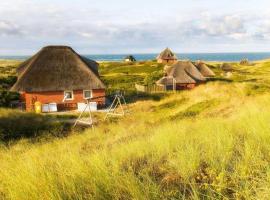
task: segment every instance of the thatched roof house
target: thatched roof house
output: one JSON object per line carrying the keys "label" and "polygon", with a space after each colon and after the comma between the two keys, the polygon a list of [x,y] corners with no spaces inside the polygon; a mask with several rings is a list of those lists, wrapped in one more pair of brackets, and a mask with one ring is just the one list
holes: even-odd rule
{"label": "thatched roof house", "polygon": [[204,82],[206,79],[191,62],[187,61],[179,61],[169,67],[165,65],[165,73],[167,74],[155,83],[159,85],[169,86],[169,87],[175,84],[176,89],[183,89],[192,88],[196,86],[194,85]]}
{"label": "thatched roof house", "polygon": [[156,57],[158,63],[172,64],[173,63],[178,59],[176,55],[170,50],[172,49],[167,48],[161,52],[157,57],[157,59]]}
{"label": "thatched roof house", "polygon": [[98,70],[98,63],[77,54],[72,48],[65,46],[48,46],[43,48],[36,54],[21,64],[18,68],[18,80],[12,88],[11,90],[19,92],[22,94],[22,98],[26,103],[26,108],[29,110],[34,102],[32,101],[39,101],[43,104],[53,102],[60,105],[65,95],[69,95],[67,102],[70,103],[75,104],[79,102],[84,102],[84,98],[100,95],[100,93],[104,93],[105,86],[99,77]]}
{"label": "thatched roof house", "polygon": [[195,63],[196,68],[198,69],[203,76],[208,78],[209,77],[214,77],[215,75],[215,73],[204,63],[200,61],[200,62]]}
{"label": "thatched roof house", "polygon": [[129,55],[125,57],[124,60],[126,62],[136,62],[136,60],[134,56],[133,55]]}
{"label": "thatched roof house", "polygon": [[243,59],[240,61],[240,65],[249,65],[249,60],[247,59]]}
{"label": "thatched roof house", "polygon": [[227,72],[231,72],[233,69],[232,65],[228,63],[223,63],[220,67],[223,71]]}

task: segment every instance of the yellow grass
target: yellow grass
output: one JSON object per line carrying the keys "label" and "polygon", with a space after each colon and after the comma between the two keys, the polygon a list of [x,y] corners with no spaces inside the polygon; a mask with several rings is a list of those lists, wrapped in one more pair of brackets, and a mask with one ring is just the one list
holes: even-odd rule
{"label": "yellow grass", "polygon": [[[260,63],[254,66],[239,66],[232,83],[220,82],[212,82],[202,85],[191,91],[185,91],[175,94],[171,94],[160,101],[139,101],[131,105],[131,114],[121,120],[101,124],[93,130],[89,129],[82,133],[75,133],[67,138],[38,143],[32,143],[27,140],[22,140],[11,146],[1,145],[0,150],[0,199],[100,199],[270,199],[270,95],[268,90],[265,86],[269,80],[269,65]],[[249,83],[249,78],[256,79]]]}

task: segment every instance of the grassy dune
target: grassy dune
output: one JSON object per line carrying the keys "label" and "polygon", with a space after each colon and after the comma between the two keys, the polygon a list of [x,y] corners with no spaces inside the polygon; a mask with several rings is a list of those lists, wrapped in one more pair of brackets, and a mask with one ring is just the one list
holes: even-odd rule
{"label": "grassy dune", "polygon": [[116,89],[131,90],[135,90],[135,86],[134,83],[146,84],[150,84],[154,82],[152,81],[158,80],[159,77],[163,75],[163,65],[152,61],[143,61],[145,62],[129,63],[123,63],[119,62],[111,63],[110,62],[106,63],[100,63],[100,67],[99,70],[101,75],[101,79],[103,80],[107,87],[107,90],[110,91]]}
{"label": "grassy dune", "polygon": [[[214,81],[198,87],[194,90],[168,94],[159,101],[149,100],[142,100],[131,104],[131,114],[124,118],[107,122],[101,122],[97,127],[80,132],[75,132],[68,137],[42,141],[34,143],[27,139],[21,140],[11,145],[1,144],[0,149],[0,199],[130,199],[270,199],[270,193],[270,96],[268,84],[270,79],[270,64],[266,61],[252,66],[243,66],[235,65],[236,70],[231,81]],[[216,72],[220,73],[219,69],[215,68]]]}

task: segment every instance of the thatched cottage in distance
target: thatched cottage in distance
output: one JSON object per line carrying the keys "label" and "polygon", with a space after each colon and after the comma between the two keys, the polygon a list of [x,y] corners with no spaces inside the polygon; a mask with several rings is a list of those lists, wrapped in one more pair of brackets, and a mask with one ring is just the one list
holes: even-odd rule
{"label": "thatched cottage in distance", "polygon": [[167,48],[161,52],[157,57],[157,59],[156,57],[158,63],[168,64],[172,64],[177,61],[178,58],[177,57],[171,50],[172,49]]}
{"label": "thatched cottage in distance", "polygon": [[48,104],[52,103],[57,105],[57,110],[68,110],[77,109],[79,103],[84,103],[87,98],[96,97],[101,97],[94,100],[99,105],[105,104],[105,86],[99,77],[98,68],[98,63],[77,54],[72,48],[65,46],[48,46],[43,48],[36,54],[21,64],[17,69],[18,77],[17,81],[11,90],[19,92],[21,95],[21,100],[25,102],[27,111],[32,111],[36,102],[40,102],[42,104]]}
{"label": "thatched cottage in distance", "polygon": [[209,78],[214,77],[215,75],[215,74],[204,62],[200,61],[196,63],[195,64],[196,67],[204,77]]}
{"label": "thatched cottage in distance", "polygon": [[165,66],[164,70],[165,74],[166,75],[156,82],[157,86],[158,85],[164,86],[167,89],[181,90],[184,89],[191,89],[195,87],[196,85],[206,81],[205,77],[201,74],[197,68],[189,61],[179,61],[177,62],[171,66]]}
{"label": "thatched cottage in distance", "polygon": [[125,57],[124,60],[126,62],[136,62],[136,60],[134,56],[133,55],[129,55]]}

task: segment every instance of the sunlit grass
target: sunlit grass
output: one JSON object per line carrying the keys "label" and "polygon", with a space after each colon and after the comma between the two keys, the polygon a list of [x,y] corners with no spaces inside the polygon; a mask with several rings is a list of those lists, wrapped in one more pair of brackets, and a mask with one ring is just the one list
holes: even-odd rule
{"label": "sunlit grass", "polygon": [[[267,83],[270,79],[267,63],[257,63],[253,66],[233,66],[238,70],[233,73],[232,82],[216,81],[201,85],[193,90],[170,93],[163,97],[160,101],[146,100],[138,101],[130,105],[131,114],[117,120],[107,121],[102,121],[92,129],[88,129],[83,132],[74,132],[66,138],[54,138],[44,142],[33,142],[27,139],[20,140],[15,144],[10,145],[2,144],[0,148],[0,199],[101,199],[270,199],[270,193],[270,96]],[[257,79],[250,83],[249,79]]]}

